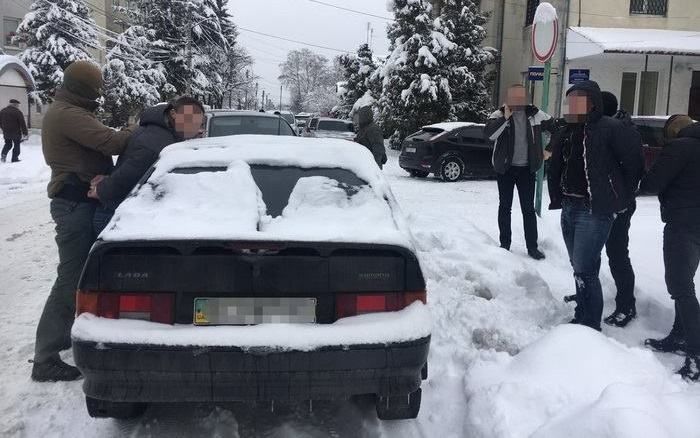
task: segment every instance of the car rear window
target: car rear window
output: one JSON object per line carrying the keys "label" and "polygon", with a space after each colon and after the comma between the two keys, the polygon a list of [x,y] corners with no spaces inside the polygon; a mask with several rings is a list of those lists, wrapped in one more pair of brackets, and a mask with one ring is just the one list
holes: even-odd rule
{"label": "car rear window", "polygon": [[435,136],[444,132],[444,130],[437,128],[425,128],[421,130],[412,134],[406,138],[406,140],[419,141],[426,141],[430,139]]}
{"label": "car rear window", "polygon": [[[274,217],[279,216],[288,204],[290,196],[301,179],[308,178],[322,177],[336,182],[338,188],[343,189],[349,199],[361,190],[370,188],[368,183],[357,176],[351,171],[339,168],[302,168],[291,166],[275,166],[250,164],[251,173],[256,184],[260,190],[267,209],[267,214]],[[225,172],[227,167],[190,167],[186,168],[176,168],[170,173],[183,174],[198,174],[204,172]]]}
{"label": "car rear window", "polygon": [[249,134],[294,136],[294,132],[284,120],[283,118],[271,117],[243,116],[232,115],[228,116],[222,116],[212,117],[209,126],[208,137],[216,137],[232,135]]}
{"label": "car rear window", "polygon": [[323,130],[345,132],[354,132],[353,125],[352,123],[343,121],[331,121],[323,120],[318,122],[318,130]]}

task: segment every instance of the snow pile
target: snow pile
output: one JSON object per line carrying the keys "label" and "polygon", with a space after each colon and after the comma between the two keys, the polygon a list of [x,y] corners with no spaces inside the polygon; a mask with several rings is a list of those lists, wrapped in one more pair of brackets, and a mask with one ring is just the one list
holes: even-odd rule
{"label": "snow pile", "polygon": [[191,175],[172,173],[161,175],[143,185],[136,195],[129,198],[117,209],[115,216],[101,236],[107,240],[187,238],[214,239],[230,236],[233,231],[245,235],[255,233],[260,215],[265,209],[261,194],[252,177],[248,164],[241,161],[233,161],[225,172],[203,172]]}
{"label": "snow pile", "polygon": [[41,140],[40,135],[31,134],[28,140],[21,143],[20,163],[10,163],[12,152],[8,152],[7,163],[0,163],[0,189],[7,184],[9,190],[13,190],[22,185],[37,183],[47,183],[50,177],[50,169],[45,163],[41,147]]}
{"label": "snow pile", "polygon": [[[149,180],[120,206],[101,238],[108,241],[182,239],[282,240],[381,243],[412,248],[410,233],[402,220],[392,193],[368,150],[361,146],[347,141],[268,136],[231,136],[191,141],[170,146],[163,151]],[[340,186],[337,181],[321,177],[299,179],[281,216],[275,219],[268,217],[261,193],[251,174],[250,164],[278,166],[297,166],[303,168],[341,168],[349,170],[368,183],[357,187]],[[227,172],[203,172],[192,174],[172,173],[176,168],[207,167],[227,167]]]}
{"label": "snow pile", "polygon": [[551,23],[557,20],[558,18],[556,10],[550,3],[546,2],[541,2],[538,6],[535,13],[534,20],[533,18],[534,23],[543,23],[541,24]]}
{"label": "snow pile", "polygon": [[486,125],[482,124],[469,122],[445,122],[443,123],[438,123],[430,125],[424,126],[423,125],[422,129],[439,129],[445,131],[450,131],[461,128],[468,127],[475,127],[473,126],[482,127]]}
{"label": "snow pile", "polygon": [[298,181],[281,216],[272,219],[262,225],[261,230],[264,234],[270,234],[279,239],[294,240],[307,240],[311,234],[321,241],[345,240],[350,236],[362,236],[363,240],[370,242],[401,241],[401,236],[393,221],[391,208],[385,200],[378,197],[369,186],[355,187],[341,187],[337,181],[324,177],[307,177]]}
{"label": "snow pile", "polygon": [[542,338],[513,357],[503,354],[493,354],[490,360],[476,364],[467,375],[465,381],[470,400],[469,420],[484,437],[567,437],[630,438],[643,436],[656,437],[668,436],[673,437],[697,436],[697,424],[691,420],[700,407],[700,397],[691,398],[679,393],[685,384],[678,378],[671,378],[651,352],[637,348],[629,348],[588,328],[571,325],[564,325],[555,328]]}
{"label": "snow pile", "polygon": [[83,314],[76,319],[72,329],[72,338],[85,341],[136,344],[182,346],[231,346],[243,348],[266,347],[273,349],[309,351],[325,346],[378,344],[404,342],[424,338],[431,334],[431,318],[427,306],[417,301],[400,311],[368,314],[340,319],[332,324],[266,324],[247,326],[232,326],[198,327],[191,325],[170,325],[134,320],[116,320],[96,317],[89,314]]}

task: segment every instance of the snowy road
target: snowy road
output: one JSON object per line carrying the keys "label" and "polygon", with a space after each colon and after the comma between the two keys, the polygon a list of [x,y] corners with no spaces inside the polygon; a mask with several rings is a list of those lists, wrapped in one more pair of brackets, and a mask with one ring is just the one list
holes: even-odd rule
{"label": "snowy road", "polygon": [[[561,300],[574,289],[559,229],[558,214],[546,212],[540,224],[541,245],[548,257],[543,263],[526,258],[518,207],[514,207],[513,254],[497,247],[497,192],[495,181],[466,181],[454,184],[411,179],[397,166],[394,154],[385,170],[415,235],[428,285],[430,306],[434,319],[429,380],[424,383],[423,406],[417,421],[379,423],[368,401],[316,404],[310,414],[307,405],[284,406],[272,415],[266,408],[241,404],[220,406],[154,406],[142,419],[133,421],[93,420],[86,414],[80,383],[37,384],[29,380],[35,326],[54,277],[56,254],[48,205],[43,190],[47,174],[42,168],[39,147],[25,146],[23,168],[0,166],[0,253],[4,262],[0,277],[0,364],[0,436],[37,437],[197,436],[284,437],[523,437],[527,436],[700,437],[700,388],[685,384],[673,375],[683,358],[672,355],[654,355],[638,347],[645,337],[661,335],[670,329],[672,317],[671,304],[664,287],[657,200],[642,198],[633,221],[631,250],[638,277],[638,319],[627,330],[604,328],[603,336],[583,328],[560,325],[571,317],[572,309]],[[607,268],[602,273],[607,313],[611,308],[614,287]]]}

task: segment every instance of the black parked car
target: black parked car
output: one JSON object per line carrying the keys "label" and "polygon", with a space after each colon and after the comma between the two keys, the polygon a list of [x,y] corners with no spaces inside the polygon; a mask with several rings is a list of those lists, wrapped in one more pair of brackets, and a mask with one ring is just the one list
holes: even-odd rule
{"label": "black parked car", "polygon": [[419,131],[409,136],[403,141],[399,161],[400,167],[408,171],[413,177],[425,177],[432,173],[444,181],[453,182],[465,177],[472,177],[485,178],[495,176],[492,166],[492,156],[493,146],[483,136],[484,124],[457,122],[451,122],[425,126]]}
{"label": "black parked car", "polygon": [[421,380],[426,377],[431,325],[426,300],[426,286],[410,235],[393,196],[369,152],[362,146],[335,139],[310,139],[287,136],[242,135],[194,140],[169,146],[123,204],[91,250],[78,286],[76,319],[72,333],[74,361],[82,373],[88,413],[94,417],[128,418],[140,415],[148,403],[255,401],[278,402],[341,399],[357,395],[373,395],[379,419],[416,418],[421,402]]}
{"label": "black parked car", "polygon": [[206,128],[205,132],[207,137],[218,137],[232,135],[254,134],[259,135],[297,136],[296,131],[285,118],[285,114],[274,114],[255,111],[237,110],[212,110],[207,112]]}

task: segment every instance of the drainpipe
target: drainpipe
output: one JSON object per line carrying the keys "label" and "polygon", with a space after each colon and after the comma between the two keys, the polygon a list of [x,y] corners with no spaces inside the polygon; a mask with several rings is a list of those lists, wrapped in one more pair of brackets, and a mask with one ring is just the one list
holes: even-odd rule
{"label": "drainpipe", "polygon": [[[562,43],[560,64],[559,67],[558,89],[556,101],[556,110],[554,113],[558,118],[561,114],[562,94],[563,94],[566,72],[567,37],[568,31],[571,0],[567,0],[566,5],[566,10],[563,29],[563,38],[559,38]],[[580,13],[580,5],[579,7],[579,15]]]}
{"label": "drainpipe", "polygon": [[500,7],[500,12],[497,23],[498,25],[497,35],[500,35],[500,40],[497,40],[498,42],[499,61],[497,67],[495,85],[495,100],[494,105],[497,109],[500,104],[500,94],[502,74],[501,73],[502,69],[503,55],[504,35],[505,21],[505,10],[506,0],[501,0]]}
{"label": "drainpipe", "polygon": [[669,115],[670,102],[671,96],[672,81],[673,75],[674,60],[674,56],[672,54],[670,61],[669,79],[668,84],[668,92],[666,106],[666,115]]}

